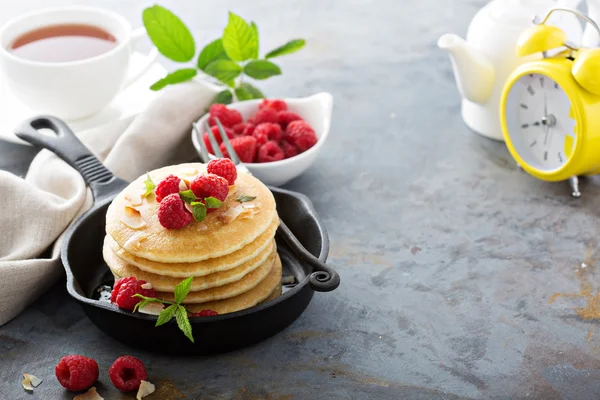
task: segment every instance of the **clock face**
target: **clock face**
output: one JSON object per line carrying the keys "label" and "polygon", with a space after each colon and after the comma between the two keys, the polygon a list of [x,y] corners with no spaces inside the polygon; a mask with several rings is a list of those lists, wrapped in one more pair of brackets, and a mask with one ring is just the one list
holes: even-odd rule
{"label": "clock face", "polygon": [[570,117],[571,103],[566,93],[554,80],[547,76],[540,74],[531,74],[523,76],[513,84],[507,97],[505,111],[506,124],[512,144],[519,156],[530,166],[543,171],[552,171],[561,168],[567,161],[571,155],[577,139],[575,131],[575,121]]}

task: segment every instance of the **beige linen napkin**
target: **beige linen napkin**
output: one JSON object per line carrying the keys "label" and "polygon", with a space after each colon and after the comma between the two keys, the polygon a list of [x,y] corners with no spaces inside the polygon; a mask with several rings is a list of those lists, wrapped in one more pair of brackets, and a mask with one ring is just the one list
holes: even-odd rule
{"label": "beige linen napkin", "polygon": [[[0,267],[0,326],[15,317],[40,295],[62,275],[60,252],[61,235],[72,222],[92,205],[92,196],[81,176],[72,168],[47,150],[43,150],[35,157],[25,178],[21,178],[7,172],[0,171]],[[166,165],[188,161],[194,156],[194,150],[190,139],[191,123],[202,116],[216,93],[213,87],[200,82],[192,82],[166,88],[143,112],[136,116],[78,134],[84,144],[116,175],[129,181],[148,171]]]}

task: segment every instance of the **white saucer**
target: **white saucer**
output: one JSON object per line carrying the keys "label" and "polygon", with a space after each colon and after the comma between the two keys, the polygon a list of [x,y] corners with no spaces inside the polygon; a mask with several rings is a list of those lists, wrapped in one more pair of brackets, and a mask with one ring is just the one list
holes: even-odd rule
{"label": "white saucer", "polygon": [[[65,121],[75,133],[105,124],[109,122],[126,118],[139,113],[159,93],[149,90],[150,85],[167,74],[167,70],[158,63],[153,63],[142,77],[123,91],[106,107],[98,113],[87,118],[74,121]],[[16,136],[13,131],[22,121],[38,114],[16,99],[5,83],[4,78],[0,74],[0,139],[21,144],[28,144]],[[143,65],[148,56],[137,52],[131,55],[131,71],[137,71]]]}

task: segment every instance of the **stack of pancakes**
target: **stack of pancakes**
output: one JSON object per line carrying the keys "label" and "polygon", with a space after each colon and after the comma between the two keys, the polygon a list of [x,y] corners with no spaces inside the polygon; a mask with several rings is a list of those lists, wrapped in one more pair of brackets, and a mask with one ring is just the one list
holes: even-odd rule
{"label": "stack of pancakes", "polygon": [[[169,230],[160,225],[157,216],[158,206],[153,193],[144,198],[146,174],[133,182],[116,197],[108,209],[106,219],[106,235],[103,249],[104,259],[116,278],[132,276],[151,283],[159,298],[172,301],[175,286],[189,276],[193,276],[192,287],[184,302],[190,311],[212,310],[221,314],[233,312],[251,307],[265,300],[276,297],[281,293],[281,262],[278,255],[274,238],[279,222],[272,193],[260,181],[246,173],[238,173],[238,177],[223,205],[200,222],[194,220],[183,229]],[[197,175],[205,172],[206,165],[193,163],[167,167],[148,173],[156,184],[172,173],[186,182],[191,182]],[[256,198],[245,202],[237,201],[240,195]]]}

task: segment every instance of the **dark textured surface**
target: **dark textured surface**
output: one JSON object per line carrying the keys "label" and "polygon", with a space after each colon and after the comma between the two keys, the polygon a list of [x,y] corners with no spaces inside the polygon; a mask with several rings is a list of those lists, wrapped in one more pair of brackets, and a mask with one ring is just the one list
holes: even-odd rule
{"label": "dark textured surface", "polygon": [[[449,30],[463,35],[472,16],[484,1],[352,1],[324,0],[261,2],[163,1],[195,25],[199,40],[206,43],[223,26],[227,8],[256,21],[265,40],[263,51],[288,37],[305,36],[310,43],[305,51],[281,60],[284,76],[261,84],[269,95],[305,95],[324,90],[332,92],[336,101],[332,131],[320,157],[307,173],[286,187],[308,194],[327,225],[331,241],[330,262],[338,267],[343,281],[338,291],[316,295],[306,312],[285,332],[253,347],[225,355],[201,358],[169,358],[130,350],[100,333],[59,284],[14,321],[0,328],[0,399],[71,399],[57,384],[51,371],[59,357],[68,353],[83,353],[97,358],[102,370],[99,390],[108,399],[133,398],[115,393],[105,371],[116,356],[130,352],[143,358],[161,392],[149,399],[299,399],[429,399],[486,398],[597,399],[600,395],[600,330],[595,330],[598,322],[579,319],[575,308],[600,305],[593,296],[600,278],[598,245],[599,181],[592,179],[582,183],[583,198],[572,200],[567,185],[538,182],[518,171],[502,143],[491,142],[470,132],[462,122],[449,61],[434,45],[439,35]],[[0,144],[0,167],[23,173],[32,153],[29,149]],[[87,2],[116,9],[137,22],[144,0]],[[18,384],[21,372],[32,372],[45,380],[37,394],[27,396]],[[3,19],[42,3],[28,0],[10,6]],[[553,293],[578,293],[582,296],[563,297],[550,304]]]}

